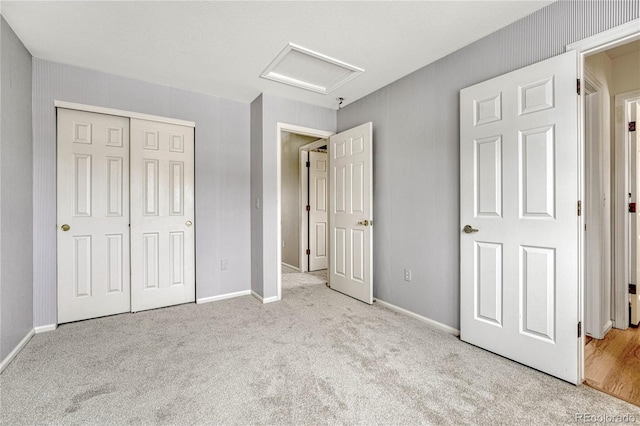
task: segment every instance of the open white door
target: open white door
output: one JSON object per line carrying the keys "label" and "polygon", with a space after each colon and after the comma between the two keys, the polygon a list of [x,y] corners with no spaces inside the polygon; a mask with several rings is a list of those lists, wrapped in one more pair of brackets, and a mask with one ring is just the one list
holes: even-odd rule
{"label": "open white door", "polygon": [[579,328],[578,294],[579,284],[578,152],[577,133],[576,55],[573,51],[462,90],[460,94],[461,124],[461,169],[460,174],[461,196],[461,339],[465,341],[575,384],[578,380]]}
{"label": "open white door", "polygon": [[[629,223],[629,248],[628,271],[629,277],[628,284],[636,286],[639,282],[638,255],[640,252],[638,249],[638,241],[639,233],[638,224],[640,216],[637,212],[627,212]],[[640,175],[638,168],[638,147],[634,132],[629,132],[628,139],[628,195],[628,203],[638,205],[639,198],[638,195],[638,182]],[[626,104],[624,109],[629,108],[629,111],[623,111],[624,121],[630,121],[634,119],[635,115],[635,102]],[[628,123],[619,123],[627,130]]]}
{"label": "open white door", "polygon": [[131,118],[131,308],[132,312],[195,301],[194,218],[194,128]]}
{"label": "open white door", "polygon": [[[630,312],[629,322],[636,327],[640,322],[640,298],[638,295],[638,289],[640,281],[640,213],[636,209],[635,218],[635,244],[631,244],[633,248],[635,245],[635,262],[630,262],[635,265],[635,269],[631,275],[635,277],[636,291],[634,294],[629,294]],[[640,121],[640,102],[631,103],[631,118],[635,123],[632,131],[629,127],[631,146],[636,149],[630,151],[635,163],[635,189],[634,196],[638,204],[638,192],[640,188],[640,133],[636,127]]]}
{"label": "open white door", "polygon": [[372,169],[372,123],[370,122],[330,137],[329,146],[330,193],[329,199],[330,251],[329,279],[331,288],[369,304],[373,303],[372,227],[373,223]]}
{"label": "open white door", "polygon": [[324,152],[310,151],[309,156],[309,236],[310,237],[309,244],[310,249],[309,256],[309,271],[316,271],[328,268],[327,242],[328,225],[327,202],[328,171],[327,166],[328,155]]}
{"label": "open white door", "polygon": [[57,116],[57,260],[58,323],[63,323],[130,311],[129,253],[129,118],[58,108]]}

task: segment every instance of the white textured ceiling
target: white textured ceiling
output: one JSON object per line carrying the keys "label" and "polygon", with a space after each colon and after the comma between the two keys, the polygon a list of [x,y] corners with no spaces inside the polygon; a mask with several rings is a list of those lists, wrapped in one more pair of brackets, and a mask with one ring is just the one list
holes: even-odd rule
{"label": "white textured ceiling", "polygon": [[[551,3],[547,0],[521,1],[390,1],[246,2],[242,1],[172,2],[138,1],[104,2],[100,1],[54,2],[5,1],[1,2],[2,14],[33,56],[146,81],[246,102],[250,102],[263,92],[331,108],[337,108],[336,96],[343,96],[348,104],[450,53]],[[260,74],[289,41],[296,44],[365,69],[365,73],[328,95],[314,93],[260,78]]]}

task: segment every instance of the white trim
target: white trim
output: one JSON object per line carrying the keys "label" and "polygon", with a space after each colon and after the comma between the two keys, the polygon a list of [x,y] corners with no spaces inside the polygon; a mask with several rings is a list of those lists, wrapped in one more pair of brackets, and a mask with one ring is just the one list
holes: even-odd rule
{"label": "white trim", "polygon": [[[364,69],[352,65],[306,48],[289,42],[285,47],[268,66],[261,74],[260,77],[322,94],[326,94],[330,93],[339,87],[363,73]],[[284,59],[291,51],[296,51],[313,58],[341,67],[351,73],[336,79],[326,86],[322,86],[314,84],[281,74],[273,71]]]}
{"label": "white trim", "polygon": [[413,312],[376,298],[374,300],[376,303],[389,309],[406,315],[419,320],[428,324],[436,328],[446,332],[455,336],[459,336],[460,332],[459,330],[434,320],[423,316]]}
{"label": "white trim", "polygon": [[565,51],[575,50],[579,53],[583,53],[594,54],[635,40],[640,39],[640,19],[636,19],[629,22],[567,45]]}
{"label": "white trim", "polygon": [[[640,18],[627,23],[565,46],[567,51],[575,50],[577,54],[577,78],[584,82],[585,76],[585,57],[626,43],[640,38]],[[584,90],[582,90],[578,102],[578,139],[579,161],[578,171],[579,199],[584,201],[585,171],[583,165],[585,140],[584,127],[585,101]],[[583,232],[579,232],[578,264],[578,321],[585,325],[584,307],[585,299],[585,250]],[[584,332],[583,337],[578,339],[578,383],[582,383],[584,379]],[[615,261],[616,227],[614,219],[614,226],[611,233],[613,254]],[[612,209],[614,214],[617,203],[614,190]],[[584,227],[584,215],[579,218],[579,230]],[[615,271],[612,285],[615,289]],[[612,262],[612,271],[616,266]]]}
{"label": "white trim", "polygon": [[585,67],[584,72],[584,76],[585,82],[592,86],[596,91],[591,92],[585,83],[584,87],[585,93],[587,95],[594,93],[603,91],[603,83]]}
{"label": "white trim", "polygon": [[279,297],[275,296],[267,298],[264,298],[254,291],[251,291],[251,295],[257,299],[259,301],[264,304],[265,304],[278,301],[281,299]]}
{"label": "white trim", "polygon": [[197,304],[201,304],[219,301],[239,297],[244,296],[251,295],[251,290],[246,290],[242,291],[234,292],[209,297],[199,298],[196,301]]}
{"label": "white trim", "polygon": [[284,262],[282,262],[282,265],[286,267],[300,272],[301,270],[301,269],[292,265],[288,264]]}
{"label": "white trim", "polygon": [[[275,226],[277,234],[275,243],[277,272],[276,280],[277,292],[277,296],[264,299],[270,302],[280,300],[282,296],[282,269],[280,265],[282,264],[282,228],[281,224],[282,218],[281,193],[281,188],[282,136],[282,132],[288,132],[297,134],[325,139],[335,134],[334,132],[320,130],[279,122],[277,122],[276,129],[277,133],[276,138],[276,155],[277,159],[276,162],[277,176],[276,180],[277,186],[277,196],[276,200],[277,214]],[[262,303],[269,303],[265,301]]]}
{"label": "white trim", "polygon": [[35,334],[39,334],[56,330],[57,328],[57,324],[50,324],[48,325],[47,325],[36,327],[34,329]]}
{"label": "white trim", "polygon": [[262,303],[263,303],[263,297],[259,295],[259,294],[252,290],[251,293],[252,296]]}
{"label": "white trim", "polygon": [[308,217],[306,213],[306,201],[308,182],[306,163],[307,159],[304,157],[304,153],[308,153],[313,150],[329,144],[328,143],[328,139],[324,138],[300,147],[299,150],[300,163],[299,192],[300,207],[299,216],[299,264],[301,265],[299,269],[303,273],[308,271],[308,265],[306,251],[308,235],[307,230]]}
{"label": "white trim", "polygon": [[605,336],[613,327],[613,325],[611,320],[610,320],[606,322],[604,328],[603,326],[602,335]]}
{"label": "white trim", "polygon": [[115,109],[82,104],[56,100],[54,102],[55,107],[103,114],[119,116],[131,118],[151,121],[190,127],[197,127],[195,122],[171,118],[146,114]]}
{"label": "white trim", "polygon": [[5,357],[0,364],[0,372],[1,374],[4,370],[13,360],[27,344],[32,337],[36,334],[32,328],[25,336],[11,352]]}
{"label": "white trim", "polygon": [[612,310],[613,327],[620,329],[628,329],[629,315],[628,308],[629,300],[628,285],[631,281],[629,275],[630,253],[629,249],[630,245],[630,219],[628,213],[628,200],[626,195],[629,191],[629,182],[630,134],[627,130],[626,124],[628,119],[629,104],[640,100],[640,89],[615,95],[614,114],[614,160],[615,168],[614,176],[615,180],[613,202],[614,200],[612,219],[613,217],[614,228],[612,234],[614,254],[614,264],[612,288],[613,289],[612,300],[613,312]]}
{"label": "white trim", "polygon": [[[585,234],[585,271],[595,263],[598,268],[599,273],[594,274],[593,269],[585,273],[585,291],[583,295],[585,302],[585,319],[584,326],[585,334],[596,339],[604,339],[603,325],[610,322],[610,313],[605,319],[605,312],[609,311],[609,306],[607,302],[612,291],[611,284],[612,272],[610,262],[612,258],[611,251],[611,185],[604,185],[604,180],[610,183],[609,179],[613,172],[610,167],[611,159],[609,155],[613,145],[610,139],[610,112],[609,108],[610,100],[609,91],[603,92],[604,83],[600,80],[585,67],[584,71],[585,117],[585,204],[584,213],[586,223],[596,225],[587,227]],[[597,96],[598,102],[593,104],[594,112],[587,117],[586,101],[589,96]],[[588,179],[597,179],[602,183],[598,192],[587,183]],[[609,203],[607,214],[603,214],[601,199]],[[587,129],[593,135],[589,146],[586,137]],[[598,158],[600,165],[593,169],[594,158]],[[603,156],[608,158],[608,166],[604,166]],[[596,223],[598,215],[601,219]],[[608,263],[610,268],[604,268]],[[598,130],[597,134],[594,128]],[[593,145],[596,140],[597,144]]]}

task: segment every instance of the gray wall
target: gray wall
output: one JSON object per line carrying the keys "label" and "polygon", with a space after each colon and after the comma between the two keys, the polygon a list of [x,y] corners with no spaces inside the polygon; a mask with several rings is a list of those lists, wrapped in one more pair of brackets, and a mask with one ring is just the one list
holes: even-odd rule
{"label": "gray wall", "polygon": [[[566,45],[636,18],[640,17],[640,1],[559,1],[397,81],[338,111],[338,131],[369,121],[374,122],[374,208],[376,224],[374,231],[374,297],[459,329],[459,192],[459,92],[462,88],[563,53]],[[413,273],[411,284],[403,281],[403,268],[411,268]]]}
{"label": "gray wall", "polygon": [[300,244],[300,153],[299,148],[317,140],[319,138],[300,135],[293,133],[283,132],[282,138],[281,169],[281,215],[282,231],[281,240],[286,244],[282,249],[282,262],[299,268]]}
{"label": "gray wall", "polygon": [[33,328],[32,298],[33,292],[33,264],[32,213],[33,209],[32,172],[33,167],[32,152],[32,114],[31,83],[32,59],[30,54],[3,18],[0,18],[0,196],[0,359],[4,359]]}
{"label": "gray wall", "polygon": [[[250,110],[247,104],[129,79],[34,58],[33,62],[34,196],[34,322],[36,326],[56,323],[56,120],[54,100],[60,100],[195,121],[196,125],[195,160],[196,204],[196,298],[202,298],[250,289],[250,279],[249,189],[250,181],[250,155],[249,144]],[[228,259],[228,270],[220,271],[220,259]]]}
{"label": "gray wall", "polygon": [[263,228],[262,205],[262,170],[263,152],[262,148],[263,130],[263,123],[262,119],[263,107],[263,95],[261,94],[251,103],[250,110],[251,119],[250,138],[250,145],[251,185],[250,184],[251,195],[251,290],[262,297],[263,293],[262,247],[263,243],[262,236]]}
{"label": "gray wall", "polygon": [[[254,103],[259,101],[261,106],[262,126],[262,145],[258,139],[259,131],[252,132],[252,145],[252,159],[261,157],[261,170],[255,170],[252,162],[252,201],[260,194],[261,198],[260,210],[251,209],[259,214],[260,224],[258,220],[252,222],[252,259],[255,263],[254,267],[261,272],[252,275],[252,289],[265,298],[277,297],[277,270],[281,266],[277,264],[277,250],[280,243],[277,236],[277,126],[278,122],[332,132],[336,131],[336,111],[329,109],[266,94],[262,94]],[[252,121],[253,117],[253,103],[252,105]],[[256,114],[258,109],[256,104]]]}

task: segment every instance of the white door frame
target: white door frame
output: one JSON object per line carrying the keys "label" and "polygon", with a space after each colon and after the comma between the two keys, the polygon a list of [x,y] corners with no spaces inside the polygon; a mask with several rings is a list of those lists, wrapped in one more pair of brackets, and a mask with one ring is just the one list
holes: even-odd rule
{"label": "white door frame", "polygon": [[[576,42],[566,46],[566,51],[576,50],[578,61],[577,68],[579,81],[585,81],[585,60],[586,56],[592,55],[626,43],[640,39],[640,18]],[[578,153],[579,157],[578,176],[580,199],[585,199],[585,137],[584,125],[585,121],[585,91],[581,90],[578,106]],[[582,232],[579,233],[578,309],[580,321],[584,324],[585,284],[585,240]],[[621,239],[618,230],[622,229],[624,237],[628,238],[628,232],[624,233],[623,226],[628,230],[628,219],[623,220],[625,225],[620,225],[620,218],[615,216],[616,211],[614,207],[614,228],[612,234],[612,241],[614,256],[621,247],[626,251],[626,244]],[[628,275],[627,268],[621,267],[617,261],[612,267],[614,277],[612,284],[615,295],[613,299],[617,299],[621,291],[619,281]],[[579,346],[578,373],[579,384],[584,381],[584,341]],[[626,198],[620,202],[620,194],[615,194],[619,191],[614,191],[613,206],[626,203]],[[579,221],[580,229],[584,228],[584,216],[581,216]],[[613,188],[619,188],[618,173],[616,173],[616,183]],[[626,162],[624,168],[626,174]],[[584,332],[581,337],[584,340]],[[622,211],[626,214],[626,209]]]}
{"label": "white door frame", "polygon": [[[594,276],[593,271],[589,274],[585,274],[585,319],[584,326],[585,334],[597,339],[602,339],[612,327],[611,316],[603,320],[603,315],[608,309],[609,297],[605,297],[606,292],[611,293],[611,265],[605,269],[606,263],[601,263],[597,269],[598,276]],[[600,218],[600,223],[594,226],[589,213],[596,209],[601,209],[601,203],[603,194],[609,201],[609,210],[611,206],[611,193],[610,188],[603,188],[598,192],[590,191],[585,181],[585,219],[587,226],[585,237],[585,261],[599,257],[608,257],[611,261],[611,223],[604,216]],[[600,102],[597,106],[598,126],[599,133],[598,140],[610,139],[610,129],[608,124],[611,115],[603,116],[604,110],[603,105],[611,103],[609,97],[601,97]],[[604,83],[585,69],[583,86],[585,96],[596,93],[602,94]],[[606,228],[609,233],[608,248],[605,244],[607,239],[601,234],[597,237],[598,232]],[[594,148],[585,146],[585,155],[587,160]],[[585,125],[590,126],[596,124],[585,119]],[[594,177],[585,166],[586,176]],[[590,237],[594,238],[598,244],[590,244]],[[589,268],[591,262],[585,263],[585,268]],[[605,286],[606,279],[610,285]],[[609,169],[609,175],[613,171]],[[597,157],[602,160],[601,156]],[[599,175],[599,179],[603,176]]]}
{"label": "white door frame", "polygon": [[308,271],[308,265],[306,261],[307,257],[305,247],[307,246],[308,238],[308,216],[306,210],[307,203],[304,197],[308,195],[307,188],[307,182],[308,180],[306,164],[307,159],[302,156],[316,149],[329,144],[327,139],[320,139],[310,143],[299,148],[300,173],[299,198],[300,202],[299,209],[299,270],[304,273]]}
{"label": "white door frame", "polygon": [[277,300],[281,300],[282,296],[282,229],[281,222],[282,218],[281,195],[281,177],[282,173],[281,169],[282,155],[282,132],[286,132],[315,137],[319,139],[325,139],[335,134],[335,132],[320,130],[281,122],[277,122],[277,142],[276,146],[277,152],[277,162],[276,166],[277,170],[277,215],[276,222],[277,238],[276,251],[277,273]]}
{"label": "white door frame", "polygon": [[[623,196],[615,206],[613,217],[616,225],[614,235],[614,253],[621,253],[615,258],[616,264],[616,272],[620,273],[614,281],[612,300],[613,307],[612,314],[615,328],[627,329],[629,324],[629,314],[628,309],[629,297],[628,284],[632,281],[629,273],[631,262],[630,241],[630,218],[628,212],[628,198]],[[615,147],[623,147],[623,150],[615,150],[615,164],[624,164],[624,167],[615,167],[616,195],[629,193],[630,179],[629,161],[634,153],[630,152],[630,135],[627,129],[627,120],[630,109],[630,104],[640,100],[640,89],[615,95],[614,141]],[[618,265],[625,270],[617,270]],[[637,193],[634,198],[638,200]],[[617,226],[616,221],[621,225]]]}

